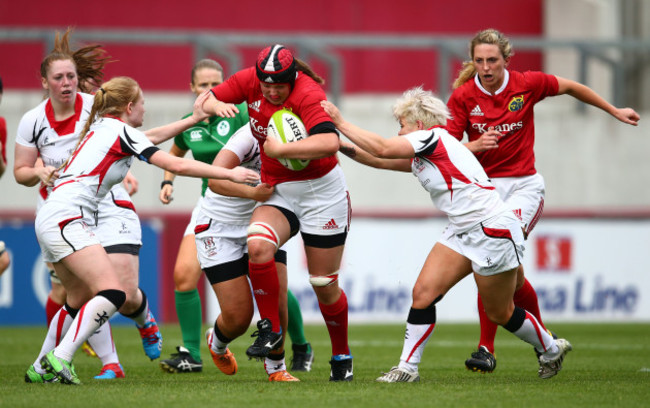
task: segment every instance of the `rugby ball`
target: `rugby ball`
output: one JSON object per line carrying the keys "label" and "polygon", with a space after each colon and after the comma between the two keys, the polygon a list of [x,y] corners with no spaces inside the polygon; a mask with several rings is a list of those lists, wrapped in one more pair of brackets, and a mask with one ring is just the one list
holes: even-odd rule
{"label": "rugby ball", "polygon": [[[267,137],[272,137],[281,143],[289,143],[301,140],[308,136],[307,131],[301,119],[291,111],[284,109],[275,112],[271,117],[267,127]],[[310,160],[293,159],[285,158],[278,158],[277,160],[288,169],[295,171],[303,170],[309,164]]]}

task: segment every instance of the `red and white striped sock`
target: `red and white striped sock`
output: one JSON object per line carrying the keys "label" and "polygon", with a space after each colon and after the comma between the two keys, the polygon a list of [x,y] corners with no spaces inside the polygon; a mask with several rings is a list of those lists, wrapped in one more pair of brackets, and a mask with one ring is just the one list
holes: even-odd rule
{"label": "red and white striped sock", "polygon": [[93,349],[97,355],[97,357],[101,360],[103,365],[114,363],[119,363],[119,360],[112,335],[111,324],[107,322],[99,327],[87,340],[89,344]]}
{"label": "red and white striped sock", "polygon": [[73,321],[72,325],[60,343],[54,350],[54,355],[69,362],[71,361],[75,353],[78,349],[99,327],[110,319],[110,318],[118,309],[115,304],[105,297],[101,295],[96,295],[83,306]]}
{"label": "red and white striped sock", "polygon": [[65,306],[59,308],[59,310],[53,317],[48,327],[48,331],[45,338],[38,356],[36,360],[33,364],[37,372],[42,373],[44,372],[40,364],[41,358],[56,347],[67,332],[73,320]]}
{"label": "red and white striped sock", "polygon": [[423,353],[425,347],[433,332],[435,327],[435,323],[427,324],[415,324],[407,322],[402,353],[400,357],[400,367],[407,368],[412,371],[417,371],[418,364],[420,363]]}
{"label": "red and white striped sock", "polygon": [[48,296],[45,307],[46,315],[46,319],[48,326],[56,314],[63,305],[57,303],[49,296]]}
{"label": "red and white striped sock", "polygon": [[516,307],[510,320],[504,327],[524,341],[534,346],[537,351],[541,353],[549,351],[553,353],[558,349],[553,338],[536,319],[532,314],[521,308]]}

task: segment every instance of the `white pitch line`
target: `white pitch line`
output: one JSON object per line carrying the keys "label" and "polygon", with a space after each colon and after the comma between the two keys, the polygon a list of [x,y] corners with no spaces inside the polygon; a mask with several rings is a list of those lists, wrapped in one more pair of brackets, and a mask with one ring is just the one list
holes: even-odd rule
{"label": "white pitch line", "polygon": [[[574,350],[599,350],[614,351],[619,350],[650,351],[650,345],[634,344],[614,345],[610,344],[588,343],[572,343]],[[401,347],[403,343],[402,339],[397,339],[393,340],[374,340],[370,341],[352,340],[348,341],[351,347]],[[474,341],[436,341],[435,336],[429,340],[428,346],[448,348],[457,347],[466,347],[471,348],[476,347],[478,340]],[[505,341],[497,340],[495,344],[495,348],[525,348],[531,346],[521,341],[513,340],[509,340]],[[325,347],[330,345],[329,341],[318,340],[309,342],[315,346],[321,346]]]}

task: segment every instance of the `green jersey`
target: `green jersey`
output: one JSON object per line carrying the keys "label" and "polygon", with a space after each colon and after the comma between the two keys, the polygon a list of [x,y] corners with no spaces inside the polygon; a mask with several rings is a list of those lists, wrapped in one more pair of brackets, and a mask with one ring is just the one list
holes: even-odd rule
{"label": "green jersey", "polygon": [[[191,150],[194,159],[211,165],[218,153],[236,131],[244,125],[248,125],[248,116],[246,102],[237,105],[240,114],[233,118],[223,118],[216,116],[209,117],[208,122],[200,122],[181,133],[174,138],[174,144],[184,151]],[[201,194],[204,195],[208,184],[208,179],[202,179],[202,189]],[[191,116],[191,113],[183,117]]]}

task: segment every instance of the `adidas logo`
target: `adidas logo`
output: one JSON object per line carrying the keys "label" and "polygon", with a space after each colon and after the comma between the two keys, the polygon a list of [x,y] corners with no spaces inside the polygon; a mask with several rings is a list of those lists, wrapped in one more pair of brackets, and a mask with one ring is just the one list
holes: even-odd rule
{"label": "adidas logo", "polygon": [[258,101],[253,102],[248,105],[249,107],[257,112],[261,111],[260,110],[261,100],[256,100]]}
{"label": "adidas logo", "polygon": [[522,219],[521,209],[517,209],[513,210],[514,215],[521,221]]}
{"label": "adidas logo", "polygon": [[476,105],[472,110],[470,113],[470,116],[484,116],[484,114],[481,110],[479,105]]}
{"label": "adidas logo", "polygon": [[338,229],[339,227],[336,223],[334,219],[331,219],[330,221],[326,223],[323,227],[323,229],[328,230]]}
{"label": "adidas logo", "polygon": [[269,294],[262,289],[256,289],[258,290],[254,290],[254,294],[259,295],[267,295]]}

